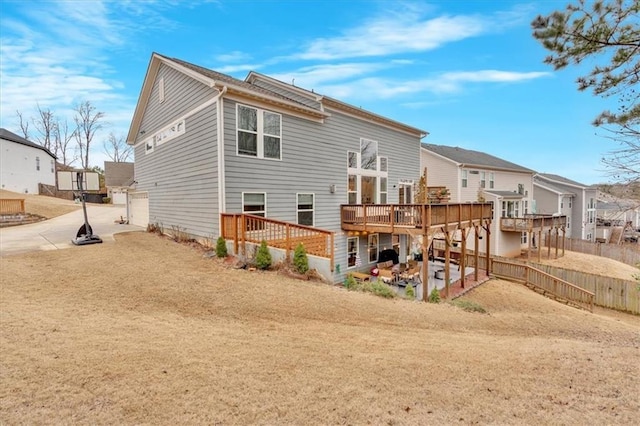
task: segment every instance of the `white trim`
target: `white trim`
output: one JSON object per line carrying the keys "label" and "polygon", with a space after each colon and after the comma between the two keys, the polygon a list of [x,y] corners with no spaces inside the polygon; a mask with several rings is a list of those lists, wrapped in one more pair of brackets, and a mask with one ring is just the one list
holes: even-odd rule
{"label": "white trim", "polygon": [[[179,117],[178,119],[172,120],[170,124],[163,127],[160,129],[164,129],[171,126],[171,124],[176,123],[184,120],[186,123],[186,119],[193,115],[214,104],[217,100],[220,95],[219,91],[213,98],[205,102]],[[146,139],[135,144],[134,147],[136,147],[143,143]]]}
{"label": "white trim", "polygon": [[253,97],[241,96],[234,94],[227,94],[226,98],[239,103],[248,104],[282,114],[311,121],[318,123],[324,123],[324,118],[328,117],[331,115],[326,113],[324,117],[311,117],[307,114],[302,113],[285,107],[262,101]]}
{"label": "white trim", "polygon": [[[355,254],[358,258],[360,251],[359,237],[350,237],[348,236],[346,240],[346,246],[347,244],[346,253],[346,258],[347,270],[356,268],[360,265],[357,265],[357,260],[354,261],[354,265],[353,266],[349,266],[349,240],[354,239],[356,240],[355,249],[356,247]],[[362,262],[362,258],[360,257],[360,258]]]}
{"label": "white trim", "polygon": [[[282,161],[283,153],[283,139],[282,118],[282,114],[248,105],[236,103],[236,155],[242,157],[256,158],[260,159]],[[239,152],[239,141],[238,132],[242,131],[247,133],[254,134],[253,132],[248,130],[239,128],[239,108],[241,107],[255,110],[257,122],[256,123],[257,130],[255,131],[256,139],[256,155],[243,154]],[[267,113],[279,116],[279,125],[280,135],[275,135],[264,133],[264,115]],[[279,138],[279,158],[266,157],[264,151],[265,137]]]}
{"label": "white trim", "polygon": [[[296,193],[296,223],[300,225],[309,226],[315,226],[315,212],[316,200],[315,193],[307,192],[300,192]],[[311,210],[300,210],[299,207],[299,198],[297,198],[301,195],[311,195],[312,197],[312,206]],[[311,211],[312,215],[312,222],[310,225],[306,224],[300,224],[298,214],[301,212],[308,212]]]}
{"label": "white trim", "polygon": [[241,194],[241,203],[242,213],[252,214],[254,214],[249,212],[245,212],[245,200],[244,198],[246,194],[260,194],[264,195],[264,216],[266,219],[267,215],[267,193],[265,192],[261,192],[243,191]]}
{"label": "white trim", "polygon": [[[217,102],[216,118],[217,124],[217,137],[218,173],[218,208],[219,214],[226,212],[226,184],[225,161],[225,150],[224,127],[224,95],[228,89],[224,85],[215,98]],[[219,222],[219,232],[222,236],[222,219]]]}
{"label": "white trim", "polygon": [[[380,237],[378,233],[372,233],[374,234],[369,234],[367,240],[367,262],[370,263],[374,263],[378,262],[379,258],[379,254],[380,250],[379,251],[380,241]],[[374,235],[376,237],[375,256],[375,260],[371,260],[370,256],[369,255],[370,243],[371,239]]]}

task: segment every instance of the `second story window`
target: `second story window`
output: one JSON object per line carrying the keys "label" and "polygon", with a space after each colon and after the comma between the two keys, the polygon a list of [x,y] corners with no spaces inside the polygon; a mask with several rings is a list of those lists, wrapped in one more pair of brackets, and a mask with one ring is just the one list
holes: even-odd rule
{"label": "second story window", "polygon": [[480,186],[481,188],[485,188],[486,186],[486,172],[482,171],[481,173],[480,171]]}
{"label": "second story window", "polygon": [[489,188],[492,189],[494,188],[494,173],[492,172],[490,173],[489,174]]}
{"label": "second story window", "polygon": [[277,159],[281,159],[281,115],[260,109],[242,105],[237,105],[237,151],[238,155],[249,156],[260,158]]}
{"label": "second story window", "polygon": [[462,188],[466,188],[468,185],[468,171],[466,170],[462,170],[462,177],[461,184]]}

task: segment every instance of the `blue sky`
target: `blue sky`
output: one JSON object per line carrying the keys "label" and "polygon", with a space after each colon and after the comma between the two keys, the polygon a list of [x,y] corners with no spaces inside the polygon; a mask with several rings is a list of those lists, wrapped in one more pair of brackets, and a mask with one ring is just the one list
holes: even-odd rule
{"label": "blue sky", "polygon": [[573,68],[557,72],[542,62],[547,53],[531,35],[530,23],[535,16],[564,8],[568,1],[406,1],[360,1],[356,0],[218,1],[26,1],[0,0],[0,126],[21,135],[16,110],[26,118],[34,116],[36,104],[72,121],[73,107],[86,99],[105,114],[104,127],[93,142],[91,164],[103,166],[104,156],[102,144],[109,132],[126,136],[152,51],[175,57],[242,79],[253,70],[341,100],[430,132],[423,142],[455,146],[482,151],[540,172],[555,173],[586,184],[608,181],[599,159],[617,147],[589,123],[611,102],[577,90],[575,79],[587,70]]}

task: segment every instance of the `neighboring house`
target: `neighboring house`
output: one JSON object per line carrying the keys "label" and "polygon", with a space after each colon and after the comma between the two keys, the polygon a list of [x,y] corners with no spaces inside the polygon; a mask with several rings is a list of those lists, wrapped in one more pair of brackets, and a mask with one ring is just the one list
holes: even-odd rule
{"label": "neighboring house", "polygon": [[408,235],[402,235],[396,242],[390,233],[348,233],[341,229],[341,205],[399,203],[400,188],[411,187],[420,174],[420,139],[426,135],[424,131],[252,71],[244,81],[176,59],[153,53],[126,141],[135,146],[135,169],[136,191],[130,194],[130,221],[137,225],[157,224],[167,231],[175,226],[192,235],[204,238],[215,238],[222,233],[221,213],[246,213],[327,230],[336,234],[332,249],[335,271],[321,270],[335,281],[341,281],[347,272],[375,266],[379,252],[396,244],[408,246]]}
{"label": "neighboring house", "polygon": [[537,173],[534,179],[534,197],[536,201],[537,212],[541,214],[567,215],[567,237],[577,239],[583,239],[591,241],[596,241],[596,203],[598,191],[596,187],[585,185],[555,174]]}
{"label": "neighboring house", "polygon": [[638,241],[638,237],[640,230],[640,202],[636,200],[624,199],[600,192],[598,192],[596,220],[597,225],[596,234],[598,241],[602,241],[615,244],[625,241]]}
{"label": "neighboring house", "polygon": [[39,194],[38,184],[56,185],[55,155],[43,147],[0,127],[0,188],[14,192]]}
{"label": "neighboring house", "polygon": [[461,203],[483,201],[491,202],[494,206],[494,216],[491,226],[490,254],[511,257],[521,255],[521,250],[528,242],[527,232],[501,231],[501,218],[524,218],[526,214],[535,213],[533,201],[533,179],[534,171],[483,152],[456,147],[423,143],[421,151],[421,168],[426,168],[428,186],[445,186],[450,190],[450,203]]}
{"label": "neighboring house", "polygon": [[134,181],[134,163],[130,162],[109,162],[105,161],[104,164],[105,184],[108,196],[113,204],[127,204],[127,193]]}

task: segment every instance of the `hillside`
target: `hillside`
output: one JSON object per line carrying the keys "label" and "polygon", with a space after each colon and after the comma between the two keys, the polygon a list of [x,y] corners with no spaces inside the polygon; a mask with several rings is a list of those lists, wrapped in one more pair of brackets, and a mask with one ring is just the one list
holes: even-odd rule
{"label": "hillside", "polygon": [[493,279],[466,297],[487,309],[489,314],[469,313],[450,305],[385,299],[324,284],[293,280],[274,273],[227,269],[218,260],[204,258],[201,251],[148,233],[117,234],[115,243],[0,258],[3,281],[0,300],[0,355],[0,424],[69,423],[134,424],[452,424],[633,424],[638,413],[637,362],[640,345],[640,318],[622,314],[589,313],[551,301],[517,284]]}
{"label": "hillside", "polygon": [[32,194],[22,194],[0,189],[0,198],[15,199],[25,199],[25,207],[26,213],[43,217],[48,219],[62,215],[73,211],[82,207],[81,205],[71,201],[42,195]]}

